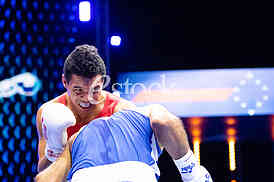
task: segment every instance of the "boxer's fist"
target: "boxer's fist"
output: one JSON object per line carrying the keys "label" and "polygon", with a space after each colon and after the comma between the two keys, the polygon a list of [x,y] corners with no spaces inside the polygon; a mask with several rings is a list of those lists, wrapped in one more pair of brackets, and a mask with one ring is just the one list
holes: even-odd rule
{"label": "boxer's fist", "polygon": [[67,133],[66,129],[71,126],[75,125],[76,121],[75,117],[71,110],[67,107],[64,105],[60,103],[50,103],[45,105],[42,111],[42,128],[43,134],[47,142],[45,150],[45,156],[46,156],[48,160],[52,162],[56,160],[63,151],[65,145],[67,141]]}

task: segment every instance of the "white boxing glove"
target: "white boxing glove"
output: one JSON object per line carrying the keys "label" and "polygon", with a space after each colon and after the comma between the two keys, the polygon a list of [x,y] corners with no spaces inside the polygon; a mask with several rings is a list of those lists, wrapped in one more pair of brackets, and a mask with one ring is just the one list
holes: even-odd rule
{"label": "white boxing glove", "polygon": [[67,141],[67,128],[76,124],[76,119],[74,115],[70,109],[64,105],[60,103],[50,103],[45,105],[42,111],[42,131],[45,138],[47,142],[45,150],[45,155],[49,161],[54,162],[60,155],[63,151],[66,143]]}

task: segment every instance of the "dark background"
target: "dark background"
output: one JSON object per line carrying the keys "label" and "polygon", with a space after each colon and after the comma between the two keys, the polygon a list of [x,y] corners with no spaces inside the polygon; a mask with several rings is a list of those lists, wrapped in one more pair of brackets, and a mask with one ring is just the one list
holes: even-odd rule
{"label": "dark background", "polygon": [[[96,45],[105,61],[113,82],[119,72],[151,70],[171,70],[265,67],[274,67],[273,56],[273,15],[272,6],[264,2],[202,1],[185,2],[177,1],[114,1],[104,0],[94,1],[94,17],[91,22],[83,23],[78,21],[77,7],[79,0],[46,0],[41,2],[34,0],[0,0],[0,81],[18,74],[28,71],[38,76],[42,83],[42,88],[37,95],[30,97],[16,95],[10,98],[0,98],[0,181],[32,181],[32,177],[36,175],[37,161],[37,145],[38,141],[35,123],[36,112],[40,105],[65,91],[61,83],[62,65],[69,52],[77,45],[85,43]],[[207,123],[201,148],[201,162],[210,172],[214,180],[218,182],[230,181],[234,179],[242,182],[273,181],[273,141],[271,141],[271,128],[269,116],[253,116],[251,117],[237,117],[239,127],[236,148],[237,170],[233,173],[229,171],[228,162],[228,145],[223,138],[224,132],[224,118],[205,118]],[[173,182],[180,181],[179,175],[168,154],[164,151],[158,163],[162,173],[160,182]],[[121,47],[109,47],[108,42],[109,35],[120,34],[123,40]],[[16,112],[16,108],[20,110],[20,114]],[[188,125],[185,123],[188,132]]]}
{"label": "dark background", "polygon": [[174,69],[194,69],[217,68],[256,67],[271,67],[273,64],[271,22],[272,13],[269,5],[263,2],[257,3],[246,2],[194,1],[196,2],[144,1],[135,1],[121,2],[113,1],[110,2],[110,25],[114,32],[116,31],[121,32],[126,36],[124,47],[122,47],[123,52],[119,52],[112,57],[112,65],[117,70],[128,70],[128,67],[121,67],[119,63],[126,64],[133,71],[137,69],[143,70]]}

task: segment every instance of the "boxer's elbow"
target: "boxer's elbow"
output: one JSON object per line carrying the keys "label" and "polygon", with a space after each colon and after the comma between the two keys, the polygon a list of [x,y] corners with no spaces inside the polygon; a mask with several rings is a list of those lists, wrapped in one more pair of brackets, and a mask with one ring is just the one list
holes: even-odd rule
{"label": "boxer's elbow", "polygon": [[44,155],[43,158],[39,158],[38,164],[37,167],[37,172],[39,173],[43,171],[46,167],[43,160],[44,159]]}
{"label": "boxer's elbow", "polygon": [[44,178],[43,176],[40,172],[35,178],[35,182],[46,182],[45,176]]}
{"label": "boxer's elbow", "polygon": [[39,173],[43,171],[46,167],[42,162],[43,161],[39,161],[37,167],[37,172]]}
{"label": "boxer's elbow", "polygon": [[38,173],[42,171],[48,167],[48,165],[49,167],[51,163],[45,156],[41,156],[39,159],[37,167],[37,171]]}

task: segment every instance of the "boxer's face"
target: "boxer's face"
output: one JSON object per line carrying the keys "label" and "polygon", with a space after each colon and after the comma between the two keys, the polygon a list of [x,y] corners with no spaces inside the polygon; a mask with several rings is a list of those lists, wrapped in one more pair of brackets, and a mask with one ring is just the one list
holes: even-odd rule
{"label": "boxer's face", "polygon": [[[97,76],[91,78],[87,78],[72,74],[71,80],[68,83],[63,76],[63,83],[65,87],[66,88],[71,101],[77,108],[83,110],[87,110],[91,108],[92,104],[89,99],[89,94],[93,100],[97,101],[101,99],[101,94],[102,90],[99,88],[101,88],[103,84],[103,80],[101,79],[101,75],[97,75]],[[90,90],[91,88],[93,88],[91,93]]]}

